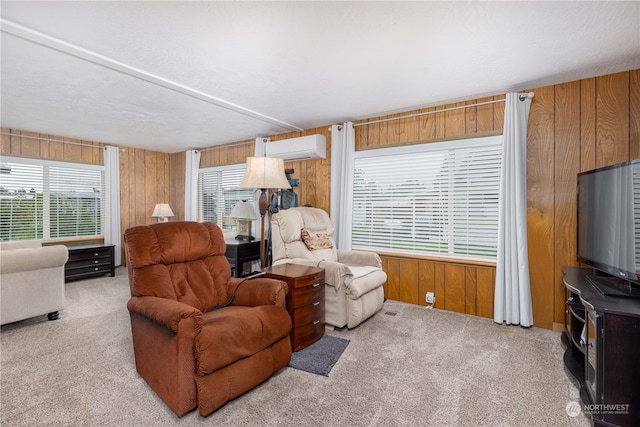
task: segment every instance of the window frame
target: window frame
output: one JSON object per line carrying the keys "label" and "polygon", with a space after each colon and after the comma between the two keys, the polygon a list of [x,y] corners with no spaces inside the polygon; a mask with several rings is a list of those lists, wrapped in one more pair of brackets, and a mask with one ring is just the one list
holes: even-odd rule
{"label": "window frame", "polygon": [[[354,163],[354,193],[352,199],[353,216],[351,237],[353,249],[370,250],[391,255],[396,254],[446,260],[483,263],[495,263],[497,256],[498,213],[503,135],[485,137],[470,138],[356,151]],[[372,168],[376,160],[384,159],[387,166],[403,156],[427,156],[438,155],[445,159],[460,158],[469,149],[490,152],[489,156],[494,164],[491,169],[492,173],[486,189],[477,188],[469,192],[463,202],[456,198],[460,188],[473,187],[473,185],[449,184],[458,189],[457,193],[449,190],[447,198],[432,199],[432,206],[438,206],[437,212],[445,212],[444,219],[432,221],[434,225],[431,229],[441,226],[442,230],[432,232],[448,237],[435,240],[431,247],[440,246],[434,250],[425,249],[429,246],[418,242],[419,232],[424,232],[429,226],[416,227],[414,222],[409,230],[403,230],[403,222],[397,221],[393,214],[387,213],[394,210],[393,203],[394,194],[389,191],[393,184],[393,177],[381,184],[380,180],[374,183],[376,196],[372,196],[374,191],[365,188],[364,192],[369,194],[369,199],[364,201],[360,198],[362,194],[358,186],[371,186],[368,176],[362,184],[358,175],[358,161],[372,159],[368,166]],[[383,224],[383,228],[390,228],[388,242],[382,233],[369,232],[365,230],[373,230],[382,223],[376,222],[374,209],[368,213],[363,214],[365,204],[373,205],[379,203],[378,195],[387,190],[392,197],[386,199],[388,206],[382,213],[388,215],[389,224]],[[477,222],[479,217],[490,226],[484,226],[478,235],[468,234],[466,243],[460,240],[460,230],[471,228],[472,218]],[[431,185],[436,179],[441,180],[441,175],[435,175],[428,177],[418,177],[415,182],[423,181],[421,186],[428,187],[423,183],[431,179]],[[454,183],[460,181],[459,169],[450,169],[448,173]],[[417,211],[417,198],[412,194],[406,198],[413,201],[411,210]],[[435,165],[432,170],[425,166],[425,174],[435,171],[442,174],[444,170]],[[466,161],[465,171],[475,169],[471,161]],[[461,213],[461,206],[466,203],[467,211]],[[402,218],[402,207],[400,207],[398,216]],[[407,177],[404,181],[409,182],[414,177]],[[460,219],[455,222],[451,222],[457,215]],[[481,246],[473,240],[484,242]],[[447,154],[453,152],[462,153],[457,155]],[[423,201],[430,199],[423,195]],[[471,178],[467,178],[467,182],[472,182]],[[483,193],[479,199],[477,193]],[[364,235],[358,234],[364,229]],[[421,245],[424,249],[415,249]],[[404,188],[411,189],[410,184]],[[405,248],[398,247],[404,244]]]}
{"label": "window frame", "polygon": [[[34,238],[26,239],[10,239],[2,241],[36,241],[51,242],[74,241],[100,239],[104,239],[106,207],[105,204],[105,169],[104,165],[98,165],[65,161],[33,158],[9,156],[2,156],[1,160],[3,164],[20,164],[32,167],[43,167],[41,180],[37,183],[42,186],[42,208],[41,217],[36,219]],[[51,210],[51,198],[52,194],[57,193],[53,189],[53,185],[49,180],[49,168],[68,169],[82,169],[88,171],[98,171],[100,174],[100,180],[99,201],[97,205],[99,209],[97,215],[100,219],[95,223],[99,225],[99,234],[78,234],[70,236],[65,236],[51,237],[51,223],[53,218]],[[40,238],[37,229],[39,225],[42,229]],[[58,190],[58,194],[63,194],[63,190]],[[25,187],[35,187],[32,185],[26,184]],[[13,224],[12,220],[9,224]]]}
{"label": "window frame", "polygon": [[[230,218],[229,214],[237,202],[244,199],[253,203],[255,190],[253,189],[240,189],[239,185],[246,170],[246,163],[239,163],[229,165],[204,167],[198,169],[198,206],[197,221],[201,222],[205,221],[205,217],[204,213],[205,207],[205,202],[203,198],[203,186],[202,175],[207,173],[216,172],[223,174],[227,171],[241,172],[238,186],[230,188],[231,189],[226,191],[236,191],[242,193],[246,193],[248,197],[232,198],[228,200],[224,197],[224,192],[221,200],[218,195],[218,202],[221,202],[225,209],[224,214],[219,211],[216,214],[216,221],[213,221],[223,230],[237,230],[237,224],[234,220],[225,221],[225,218]],[[227,213],[227,205],[229,201],[233,201]],[[255,225],[252,221],[252,233],[255,233]],[[220,215],[222,219],[222,224],[219,223]],[[207,218],[206,221],[212,221]]]}

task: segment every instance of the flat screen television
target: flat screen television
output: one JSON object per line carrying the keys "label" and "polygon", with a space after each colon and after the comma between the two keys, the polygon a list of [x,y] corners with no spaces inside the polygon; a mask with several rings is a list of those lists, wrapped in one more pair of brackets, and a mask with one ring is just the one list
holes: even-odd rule
{"label": "flat screen television", "polygon": [[578,174],[577,223],[577,261],[593,268],[593,274],[589,275],[589,280],[595,289],[603,295],[640,298],[640,159],[584,172]]}

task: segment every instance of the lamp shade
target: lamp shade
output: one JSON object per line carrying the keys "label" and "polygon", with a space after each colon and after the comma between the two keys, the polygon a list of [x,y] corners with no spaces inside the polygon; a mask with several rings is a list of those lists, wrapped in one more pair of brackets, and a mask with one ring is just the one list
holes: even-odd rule
{"label": "lamp shade", "polygon": [[234,218],[243,219],[251,219],[249,220],[257,219],[258,217],[257,211],[252,203],[245,201],[239,201],[234,207],[231,212],[230,217]]}
{"label": "lamp shade", "polygon": [[155,218],[158,218],[163,219],[169,217],[173,217],[174,215],[168,203],[160,203],[155,205],[155,207],[151,216]]}
{"label": "lamp shade", "polygon": [[279,189],[284,188],[289,189],[291,187],[284,173],[284,160],[281,158],[267,157],[248,157],[245,175],[239,187],[242,188],[267,189]]}

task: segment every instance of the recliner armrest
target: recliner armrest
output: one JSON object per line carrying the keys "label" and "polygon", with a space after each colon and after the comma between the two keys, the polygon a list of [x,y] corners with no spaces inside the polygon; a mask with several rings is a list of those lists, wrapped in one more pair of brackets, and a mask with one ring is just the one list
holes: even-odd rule
{"label": "recliner armrest", "polygon": [[286,308],[286,296],[289,291],[288,285],[284,281],[268,278],[261,277],[247,280],[232,278],[229,285],[237,292],[232,305],[252,306],[269,305],[274,305]]}
{"label": "recliner armrest", "polygon": [[139,314],[155,322],[163,325],[176,334],[181,320],[191,317],[196,318],[196,324],[198,328],[201,324],[202,318],[202,313],[192,306],[173,300],[150,296],[146,296],[138,297],[134,296],[129,299],[127,306],[129,311]]}
{"label": "recliner armrest", "polygon": [[382,267],[381,259],[377,253],[364,251],[354,250],[349,251],[345,250],[337,250],[338,262],[350,265],[359,266],[369,266]]}

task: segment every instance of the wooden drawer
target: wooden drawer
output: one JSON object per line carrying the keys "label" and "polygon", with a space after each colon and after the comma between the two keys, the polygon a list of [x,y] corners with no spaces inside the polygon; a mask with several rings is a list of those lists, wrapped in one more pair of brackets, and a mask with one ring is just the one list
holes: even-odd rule
{"label": "wooden drawer", "polygon": [[316,302],[324,299],[324,289],[323,284],[316,282],[316,283],[305,288],[298,288],[290,289],[287,300],[288,308],[295,309],[312,304]]}
{"label": "wooden drawer", "polygon": [[320,320],[324,322],[324,309],[325,311],[324,296],[319,300],[315,301],[311,304],[305,306],[299,307],[294,310],[290,312],[292,317],[293,323],[300,326],[312,323],[317,320]]}
{"label": "wooden drawer", "polygon": [[291,338],[293,351],[298,351],[312,344],[317,341],[323,336],[325,328],[324,315],[322,320],[318,321],[294,328],[291,333]]}
{"label": "wooden drawer", "polygon": [[115,247],[112,245],[101,245],[99,246],[91,246],[69,247],[69,257],[65,267],[65,282],[109,274],[112,278],[115,274],[115,267],[114,263]]}
{"label": "wooden drawer", "polygon": [[323,336],[325,327],[324,313],[325,309],[324,288],[324,269],[320,268],[293,264],[281,264],[265,269],[266,277],[282,280],[288,284],[289,290],[286,303],[289,314],[292,320],[293,327],[290,335],[293,351],[298,351],[317,341]]}

